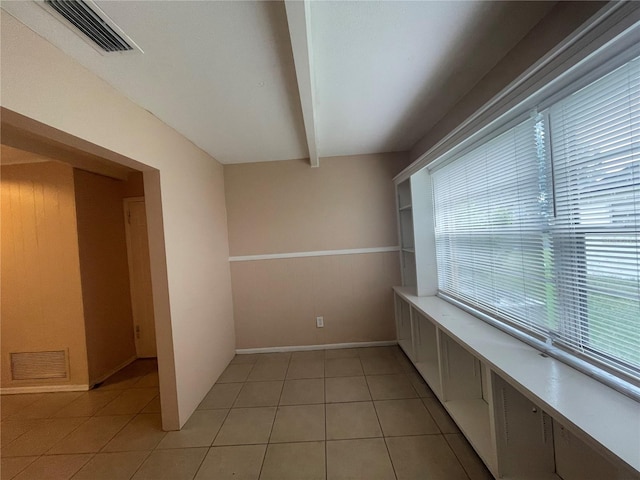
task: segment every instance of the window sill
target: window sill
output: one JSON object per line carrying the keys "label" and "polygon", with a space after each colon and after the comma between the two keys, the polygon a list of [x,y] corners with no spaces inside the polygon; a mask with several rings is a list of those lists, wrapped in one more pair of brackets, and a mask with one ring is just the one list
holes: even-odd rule
{"label": "window sill", "polygon": [[455,306],[437,297],[432,296],[422,297],[415,296],[411,287],[394,287],[396,293],[421,313],[429,318],[444,332],[487,365],[502,378],[557,420],[606,455],[617,457],[635,470],[640,472],[640,404],[626,396],[597,381],[554,358],[541,356],[538,350],[484,322]]}

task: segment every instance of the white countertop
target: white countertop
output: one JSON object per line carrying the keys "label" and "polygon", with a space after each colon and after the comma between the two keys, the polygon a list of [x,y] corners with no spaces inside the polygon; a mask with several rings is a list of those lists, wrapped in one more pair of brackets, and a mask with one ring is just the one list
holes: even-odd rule
{"label": "white countertop", "polygon": [[564,363],[551,357],[543,357],[538,350],[488,324],[455,306],[435,296],[416,297],[410,287],[394,287],[395,291],[423,314],[432,319],[440,329],[471,351],[478,358],[487,364],[498,374],[568,428],[574,430],[595,447],[603,447],[636,470],[640,472],[640,403],[587,376]]}

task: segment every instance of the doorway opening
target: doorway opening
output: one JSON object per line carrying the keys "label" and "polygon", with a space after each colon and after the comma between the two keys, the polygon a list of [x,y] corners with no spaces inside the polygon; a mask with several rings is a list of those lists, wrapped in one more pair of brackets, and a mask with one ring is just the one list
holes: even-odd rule
{"label": "doorway opening", "polygon": [[157,354],[152,289],[148,243],[148,236],[145,197],[129,197],[123,199],[127,253],[128,261],[135,346],[138,358],[156,358]]}
{"label": "doorway opening", "polygon": [[[2,372],[2,393],[85,390],[139,358],[157,358],[163,429],[168,430],[179,428],[164,247],[159,171],[2,108],[2,158],[3,180],[11,178],[4,171],[36,171],[45,166],[63,180],[66,191],[55,190],[44,177],[28,179],[11,187],[2,186],[3,195],[16,196],[26,192],[25,185],[32,189],[31,203],[13,212],[18,214],[34,212],[31,222],[34,228],[27,232],[32,246],[54,245],[63,246],[75,245],[75,251],[54,254],[49,262],[43,262],[45,251],[29,257],[31,267],[46,270],[47,278],[40,270],[29,287],[44,286],[50,287],[34,304],[37,308],[28,317],[48,318],[57,308],[67,328],[71,321],[79,322],[87,335],[71,345],[64,345],[66,335],[48,335],[38,326],[25,330],[25,345],[17,348],[5,345],[12,338],[3,331],[2,365],[9,365],[8,372]],[[63,351],[67,369],[61,377],[29,380],[11,380],[11,350],[46,351]],[[130,356],[120,354],[120,364],[111,359],[107,364],[94,361],[106,358],[105,352],[112,353],[124,343],[108,336],[115,334],[113,329],[105,328],[105,310],[119,318],[127,306],[114,310],[111,300],[101,305],[97,295],[85,295],[89,291],[104,293],[101,281],[115,288],[117,297],[122,301],[124,288],[129,311]],[[129,202],[138,224],[134,233],[137,252],[146,246],[143,263],[148,270],[143,273],[138,261],[133,278],[130,271],[128,244],[123,208]],[[14,290],[20,294],[4,295],[5,287],[12,282],[3,270],[3,292],[2,325],[4,331],[13,316],[28,325],[21,309],[6,308],[4,302],[18,298],[24,304],[24,278]],[[115,229],[96,218],[95,212],[115,224],[114,210],[122,228],[120,240],[114,242]],[[113,252],[120,241],[122,246],[117,267],[104,260],[105,251]],[[58,211],[62,207],[67,210],[66,223],[46,218],[44,213]],[[92,311],[102,314],[92,331],[86,328],[86,314]],[[47,227],[47,233],[76,223],[57,238],[44,239],[42,228]],[[143,321],[133,322],[133,303],[146,313]],[[75,263],[60,277],[60,266],[75,256]],[[72,290],[73,302],[65,300],[58,292]],[[103,205],[112,204],[117,197],[117,207],[106,212]],[[140,190],[131,189],[131,177],[135,177]],[[91,255],[97,243],[102,243],[98,255]],[[51,343],[44,346],[37,344],[43,338]],[[15,254],[17,242],[8,242]],[[93,369],[90,373],[90,356],[93,351]],[[139,277],[147,283],[142,288],[138,284]],[[85,366],[76,366],[84,358]],[[3,236],[10,231],[3,226]],[[120,278],[112,275],[119,269]]]}

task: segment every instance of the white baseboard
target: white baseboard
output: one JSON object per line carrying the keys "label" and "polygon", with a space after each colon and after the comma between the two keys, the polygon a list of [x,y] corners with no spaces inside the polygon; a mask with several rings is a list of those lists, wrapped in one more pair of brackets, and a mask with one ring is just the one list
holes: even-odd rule
{"label": "white baseboard", "polygon": [[391,341],[359,342],[333,344],[315,345],[289,346],[268,347],[241,349],[236,349],[236,354],[274,353],[282,352],[301,351],[350,348],[357,348],[381,346],[389,346],[398,345],[396,340]]}
{"label": "white baseboard", "polygon": [[90,389],[88,384],[84,384],[80,385],[45,385],[35,386],[13,387],[6,387],[0,388],[0,395],[24,394],[37,393],[71,392],[78,391],[87,391]]}
{"label": "white baseboard", "polygon": [[111,376],[135,361],[138,356],[134,355],[113,369],[94,380],[91,380],[90,383],[91,387],[104,381]]}

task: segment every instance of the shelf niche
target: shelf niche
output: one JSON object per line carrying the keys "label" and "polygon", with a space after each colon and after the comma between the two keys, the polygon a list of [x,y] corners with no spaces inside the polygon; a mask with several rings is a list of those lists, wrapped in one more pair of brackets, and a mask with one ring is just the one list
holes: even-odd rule
{"label": "shelf niche", "polygon": [[480,361],[446,334],[440,330],[440,360],[442,380],[442,398],[443,404],[477,452],[492,472],[497,472],[497,455],[495,447],[495,431],[493,427],[493,416],[483,388],[483,368]]}
{"label": "shelf niche", "polygon": [[435,237],[433,223],[433,215],[431,185],[431,179],[428,171],[423,169],[410,177],[396,183],[398,232],[401,251],[402,286],[412,287],[417,295],[435,295],[437,289],[436,276],[435,249]]}
{"label": "shelf niche", "polygon": [[411,307],[408,303],[396,295],[395,297],[396,305],[396,322],[398,341],[399,346],[403,349],[406,355],[413,361],[415,361],[412,338],[413,338],[412,332]]}
{"label": "shelf niche", "polygon": [[414,320],[415,341],[414,345],[415,359],[415,367],[438,397],[442,397],[442,386],[440,374],[439,360],[438,332],[434,323],[425,316],[414,310]]}

